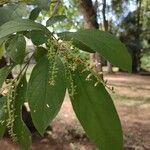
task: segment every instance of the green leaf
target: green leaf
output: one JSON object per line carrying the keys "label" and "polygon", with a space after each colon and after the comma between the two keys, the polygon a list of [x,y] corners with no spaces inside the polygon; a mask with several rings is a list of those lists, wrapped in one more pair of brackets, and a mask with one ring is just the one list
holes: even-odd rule
{"label": "green leaf", "polygon": [[4,54],[5,47],[4,44],[1,44],[0,47],[0,60]]}
{"label": "green leaf", "polygon": [[33,20],[33,21],[37,19],[41,11],[42,10],[38,7],[37,7],[33,9],[30,14],[29,19]]}
{"label": "green leaf", "polygon": [[33,4],[38,6],[40,8],[48,11],[50,7],[50,4],[51,0],[35,0],[33,3]]}
{"label": "green leaf", "polygon": [[36,47],[34,54],[34,57],[36,61],[38,61],[44,56],[47,54],[47,50],[43,47]]}
{"label": "green leaf", "polygon": [[16,116],[14,121],[13,130],[14,133],[17,139],[17,143],[20,145],[22,150],[29,150],[30,146],[32,142],[31,141],[31,134],[29,130],[25,124],[22,119],[22,106],[24,103],[26,99],[27,83],[25,76],[23,76],[18,86],[16,91],[15,106],[15,116]]}
{"label": "green leaf", "polygon": [[7,38],[9,37],[3,37],[5,38],[0,38],[0,45],[2,45],[6,40],[7,42]]}
{"label": "green leaf", "polygon": [[127,71],[131,71],[132,67],[132,60],[130,55],[127,49],[124,44],[119,41],[116,37],[111,34],[107,32],[102,31],[95,29],[86,29],[84,30],[80,30],[77,32],[67,33],[63,36],[69,36],[69,37],[81,42],[82,43],[94,51],[100,53],[100,54],[114,65],[122,69]]}
{"label": "green leaf", "polygon": [[14,36],[9,42],[9,44],[8,47],[6,49],[9,54],[10,58],[17,64],[22,64],[24,60],[26,47],[26,43],[25,39],[23,35],[18,35]]}
{"label": "green leaf", "polygon": [[51,35],[50,31],[44,26],[31,20],[25,19],[15,19],[17,20],[13,20],[6,23],[1,26],[0,27],[0,38],[2,38],[6,36],[10,35],[16,32],[24,31],[29,30],[41,30],[46,34],[49,36]]}
{"label": "green leaf", "polygon": [[4,67],[0,69],[0,88],[1,88],[4,82],[8,75],[10,71],[10,67],[6,66],[8,67]]}
{"label": "green leaf", "polygon": [[23,18],[22,17],[27,15],[27,8],[25,4],[9,4],[7,5],[6,5],[2,7],[0,7],[0,25],[1,25],[11,20],[19,18]]}
{"label": "green leaf", "polygon": [[0,60],[4,54],[5,48],[5,43],[7,39],[7,37],[3,37],[5,38],[1,38],[0,41]]}
{"label": "green leaf", "polygon": [[31,31],[30,36],[31,34],[31,39],[33,43],[33,44],[37,45],[41,45],[47,42],[48,38],[44,33],[43,31]]}
{"label": "green leaf", "polygon": [[64,21],[67,17],[64,15],[56,15],[58,16],[53,16],[47,20],[46,25],[47,26],[51,26],[56,23],[59,22],[60,22]]}
{"label": "green leaf", "polygon": [[81,50],[86,51],[84,52],[95,53],[90,47],[86,46],[87,45],[79,41],[74,39],[73,41],[73,45],[80,49]]}
{"label": "green leaf", "polygon": [[56,66],[58,70],[56,74],[55,83],[55,85],[50,85],[49,80],[50,82],[50,74],[49,74],[52,70],[51,71],[50,67],[52,64],[51,60],[48,60],[46,56],[44,57],[42,57],[40,61],[39,60],[36,66],[35,66],[33,70],[29,81],[28,92],[27,94],[28,96],[29,105],[31,110],[31,114],[33,121],[34,124],[36,128],[39,132],[41,134],[43,134],[45,129],[57,114],[60,109],[61,106],[64,99],[66,88],[64,77],[63,75],[64,73],[62,62],[61,63],[60,59],[56,59],[57,66],[56,64]]}
{"label": "green leaf", "polygon": [[83,43],[76,39],[71,37],[71,36],[68,35],[72,33],[70,32],[63,32],[61,33],[56,34],[63,40],[70,41],[72,41],[72,44],[76,47],[83,51],[91,53],[95,53],[95,51],[94,51],[89,47],[87,46]]}
{"label": "green leaf", "polygon": [[86,80],[87,76],[91,73],[88,71],[84,71],[83,73],[83,69],[78,69],[73,73],[73,77],[75,89],[75,93],[73,97],[71,97],[71,101],[73,106],[73,108],[81,124],[89,137],[97,146],[99,148],[102,150],[121,150],[123,145],[123,141],[122,132],[120,121],[118,116],[114,105],[112,100],[110,96],[103,85],[103,84],[99,83],[96,87],[95,84],[97,81],[94,76],[88,81]]}
{"label": "green leaf", "polygon": [[2,97],[1,99],[0,97],[0,140],[2,138],[5,132],[6,128],[6,114],[4,106],[6,102],[6,97]]}

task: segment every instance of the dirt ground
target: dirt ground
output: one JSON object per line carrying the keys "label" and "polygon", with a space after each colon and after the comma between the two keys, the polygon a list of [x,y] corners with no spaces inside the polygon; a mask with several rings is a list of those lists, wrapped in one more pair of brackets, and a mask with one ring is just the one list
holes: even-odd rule
{"label": "dirt ground", "polygon": [[[109,85],[114,87],[115,91],[112,95],[121,120],[122,125],[124,134],[124,150],[150,150],[150,76],[124,74],[118,73],[119,74],[107,75],[106,74],[105,78],[108,82]],[[33,143],[31,147],[32,150],[96,150],[96,147],[90,142],[79,123],[73,111],[72,110],[70,102],[67,95],[60,112],[56,119],[52,123],[52,130],[47,131],[44,137],[41,137],[36,133],[33,134]],[[0,141],[0,150],[19,150],[18,146],[12,143],[9,138],[5,138]]]}

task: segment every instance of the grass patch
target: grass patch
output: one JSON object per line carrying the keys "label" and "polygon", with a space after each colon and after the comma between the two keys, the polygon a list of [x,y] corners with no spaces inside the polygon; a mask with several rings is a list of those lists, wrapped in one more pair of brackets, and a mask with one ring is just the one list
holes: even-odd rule
{"label": "grass patch", "polygon": [[132,97],[123,95],[113,94],[112,95],[113,100],[117,103],[129,105],[135,105],[142,104],[140,105],[144,104],[148,104],[149,106],[150,102],[150,97],[138,97],[140,96],[136,97]]}

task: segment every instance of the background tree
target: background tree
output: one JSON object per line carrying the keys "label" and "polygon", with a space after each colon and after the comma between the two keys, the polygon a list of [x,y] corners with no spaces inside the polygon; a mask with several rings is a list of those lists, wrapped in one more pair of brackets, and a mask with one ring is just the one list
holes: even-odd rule
{"label": "background tree", "polygon": [[[130,12],[122,21],[121,23],[121,27],[122,31],[120,33],[120,37],[123,42],[128,46],[132,55],[133,64],[132,69],[133,72],[137,72],[140,71],[141,67],[141,64],[140,59],[145,48],[148,50],[149,45],[148,42],[149,37],[147,36],[147,32],[144,32],[144,30],[150,31],[148,25],[146,28],[145,23],[149,23],[146,21],[148,18],[148,17],[145,13],[145,11],[148,13],[150,11],[147,9],[147,11],[144,9],[147,7],[147,8],[149,7],[149,4],[147,2],[147,6],[145,7],[144,5],[146,1],[145,0],[143,4],[143,1],[136,1],[136,9],[134,12]],[[143,18],[147,18],[146,20]]]}
{"label": "background tree", "polygon": [[[84,27],[87,28],[92,28],[99,29],[99,25],[97,21],[97,10],[96,10],[97,8],[93,4],[92,0],[77,0],[77,4],[78,3],[83,16],[84,16]],[[97,53],[93,54],[90,54],[90,56],[91,66],[95,66],[96,71],[98,72],[102,72],[101,56]],[[97,2],[96,0],[95,5]]]}

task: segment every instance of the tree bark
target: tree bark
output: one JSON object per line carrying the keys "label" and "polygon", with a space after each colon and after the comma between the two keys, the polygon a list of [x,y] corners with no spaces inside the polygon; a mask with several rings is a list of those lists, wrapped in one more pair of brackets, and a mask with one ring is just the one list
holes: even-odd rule
{"label": "tree bark", "polygon": [[139,71],[140,71],[140,59],[141,47],[140,40],[141,26],[141,14],[142,0],[138,0],[136,1],[137,3],[137,21],[136,23],[137,29],[135,37],[136,43],[138,43],[136,50],[132,52],[134,53],[131,54],[133,54],[132,56],[133,60],[132,67],[132,72],[136,72],[135,73]]}
{"label": "tree bark", "polygon": [[[102,12],[103,20],[104,30],[107,31],[108,31],[108,22],[106,18],[106,0],[103,0],[103,5]],[[107,71],[108,73],[112,73],[113,72],[112,68],[112,64],[108,61],[107,62],[107,69],[108,67]]]}
{"label": "tree bark", "polygon": [[[79,7],[84,17],[84,27],[87,28],[94,28],[98,29],[99,27],[99,25],[97,21],[97,14],[92,2],[92,0],[77,0],[77,1],[79,5]],[[98,72],[102,72],[102,69],[101,56],[97,53],[93,54],[90,54],[90,58],[91,66],[94,66],[97,73]]]}

